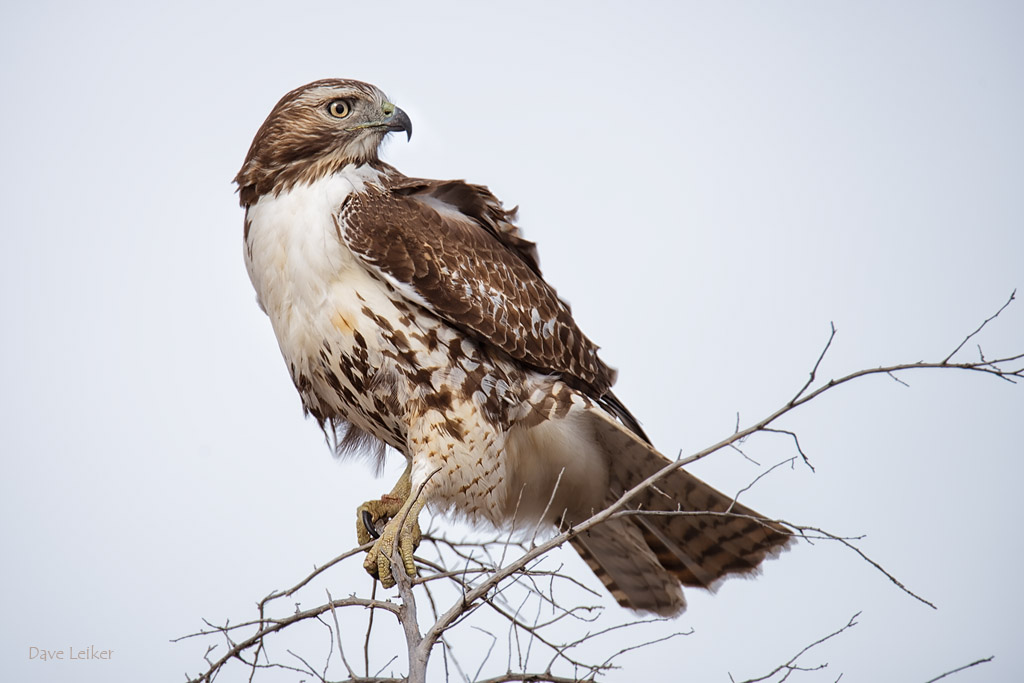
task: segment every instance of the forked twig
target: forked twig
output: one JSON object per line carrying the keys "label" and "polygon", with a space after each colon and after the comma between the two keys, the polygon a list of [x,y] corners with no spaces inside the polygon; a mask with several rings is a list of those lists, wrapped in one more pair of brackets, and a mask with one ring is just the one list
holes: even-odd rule
{"label": "forked twig", "polygon": [[[776,674],[782,671],[787,672],[782,680],[788,677],[789,673],[795,670],[809,670],[796,665],[797,660],[807,652],[812,649],[852,628],[857,625],[856,619],[860,615],[860,611],[852,616],[846,625],[808,645],[803,648],[786,662],[780,665],[770,672],[762,676],[745,680],[741,683],[756,683],[767,680]],[[827,667],[827,664],[823,664],[811,668],[818,669]],[[734,680],[730,673],[730,681]]]}

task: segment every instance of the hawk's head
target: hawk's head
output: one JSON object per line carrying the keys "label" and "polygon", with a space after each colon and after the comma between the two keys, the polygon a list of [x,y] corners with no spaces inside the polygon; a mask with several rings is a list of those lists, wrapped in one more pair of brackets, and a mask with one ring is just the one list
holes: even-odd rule
{"label": "hawk's head", "polygon": [[288,93],[278,102],[256,134],[244,163],[235,180],[239,187],[242,206],[252,204],[263,194],[285,190],[300,182],[308,182],[334,172],[348,164],[361,164],[378,161],[378,148],[386,133],[403,130],[411,138],[412,125],[407,115],[374,86],[354,80],[326,79],[307,84]]}

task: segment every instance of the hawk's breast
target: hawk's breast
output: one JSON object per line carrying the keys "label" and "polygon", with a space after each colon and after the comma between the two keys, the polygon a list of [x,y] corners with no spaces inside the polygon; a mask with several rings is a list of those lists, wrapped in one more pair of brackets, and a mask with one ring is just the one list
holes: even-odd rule
{"label": "hawk's breast", "polygon": [[283,356],[306,408],[320,420],[342,418],[394,445],[404,432],[396,404],[396,379],[389,370],[388,353],[394,353],[395,339],[387,339],[380,322],[389,320],[393,329],[399,329],[404,312],[399,309],[389,287],[367,271],[340,239],[337,215],[344,198],[375,178],[375,170],[344,169],[339,173],[276,195],[266,195],[247,210],[246,266],[260,304],[270,319]]}

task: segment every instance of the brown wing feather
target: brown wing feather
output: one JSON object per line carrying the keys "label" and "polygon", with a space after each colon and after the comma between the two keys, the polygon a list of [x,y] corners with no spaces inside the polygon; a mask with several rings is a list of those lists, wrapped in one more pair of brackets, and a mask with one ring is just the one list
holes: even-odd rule
{"label": "brown wing feather", "polygon": [[[388,189],[391,193],[407,196],[431,197],[461,212],[464,216],[473,220],[483,229],[491,234],[520,258],[539,276],[541,275],[536,244],[524,238],[514,222],[518,209],[505,210],[497,198],[484,186],[471,184],[461,180],[441,181],[407,178],[389,184]],[[567,309],[569,304],[562,300]]]}
{"label": "brown wing feather", "polygon": [[598,398],[614,383],[614,372],[597,356],[597,347],[578,328],[567,305],[561,301],[553,288],[540,276],[533,244],[521,238],[498,202],[485,188],[456,181],[404,181],[391,187],[368,186],[367,191],[348,197],[339,214],[343,240],[367,265],[388,277],[446,321],[538,370],[574,378]]}

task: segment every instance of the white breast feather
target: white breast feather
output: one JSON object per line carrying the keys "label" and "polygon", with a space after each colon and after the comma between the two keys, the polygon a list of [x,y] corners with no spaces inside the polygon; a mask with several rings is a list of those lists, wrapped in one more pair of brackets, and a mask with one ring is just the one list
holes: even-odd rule
{"label": "white breast feather", "polygon": [[[246,256],[246,266],[261,306],[270,318],[284,356],[291,363],[316,352],[321,341],[329,336],[330,319],[337,314],[357,313],[361,307],[388,299],[381,285],[338,238],[335,217],[345,197],[375,179],[377,172],[372,169],[347,167],[338,173],[307,184],[299,185],[279,195],[264,195],[248,210],[249,234]],[[357,293],[366,301],[358,300]]]}

